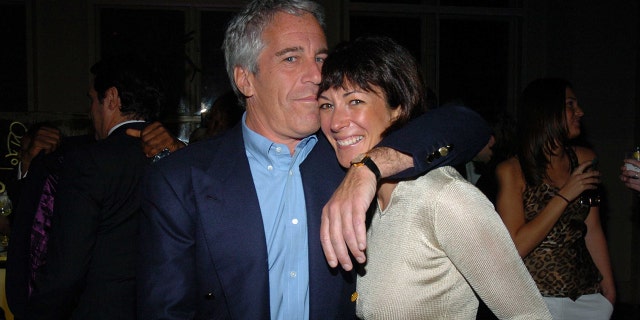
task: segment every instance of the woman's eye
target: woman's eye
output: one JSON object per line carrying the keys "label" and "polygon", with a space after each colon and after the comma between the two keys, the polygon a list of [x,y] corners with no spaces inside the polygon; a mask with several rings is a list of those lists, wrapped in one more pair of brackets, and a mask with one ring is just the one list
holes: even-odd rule
{"label": "woman's eye", "polygon": [[350,104],[353,105],[358,105],[364,103],[364,101],[357,99],[353,99],[355,100],[351,100]]}
{"label": "woman's eye", "polygon": [[327,103],[323,103],[325,104],[320,104],[320,108],[321,110],[328,109],[332,108],[333,106],[334,105]]}

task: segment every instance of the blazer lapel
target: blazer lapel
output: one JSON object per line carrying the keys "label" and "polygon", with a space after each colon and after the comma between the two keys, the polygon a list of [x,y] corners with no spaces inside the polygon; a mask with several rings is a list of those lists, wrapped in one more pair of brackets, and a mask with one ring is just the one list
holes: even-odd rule
{"label": "blazer lapel", "polygon": [[[210,261],[205,262],[212,264],[220,282],[229,307],[234,318],[250,318],[251,314],[262,316],[269,313],[269,284],[266,243],[261,213],[242,138],[241,126],[236,126],[216,147],[214,157],[207,168],[192,167],[192,177],[196,208]],[[247,309],[248,303],[253,306]]]}
{"label": "blazer lapel", "polygon": [[350,297],[355,289],[355,274],[351,272],[346,272],[340,267],[332,269],[327,264],[321,245],[319,236],[322,209],[341,181],[345,173],[338,163],[333,150],[322,134],[318,134],[318,142],[313,150],[301,165],[301,169],[307,212],[309,253],[309,265],[310,319],[351,319],[355,313],[354,308],[355,304],[350,302]]}

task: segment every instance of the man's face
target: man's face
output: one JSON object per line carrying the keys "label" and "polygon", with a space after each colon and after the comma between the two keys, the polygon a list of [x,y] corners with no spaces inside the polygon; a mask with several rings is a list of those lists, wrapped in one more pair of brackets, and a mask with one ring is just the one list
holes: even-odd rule
{"label": "man's face", "polygon": [[581,118],[585,115],[578,103],[577,97],[571,88],[565,88],[565,103],[566,123],[569,139],[573,139],[579,136],[581,132]]}
{"label": "man's face", "polygon": [[247,73],[246,86],[238,85],[247,97],[247,125],[253,130],[275,142],[287,144],[292,148],[300,140],[317,131],[320,125],[317,98],[317,92],[321,77],[321,67],[327,55],[327,47],[325,35],[321,27],[313,16],[309,14],[298,16],[285,13],[278,13],[262,34],[264,47],[258,58],[258,73]]}

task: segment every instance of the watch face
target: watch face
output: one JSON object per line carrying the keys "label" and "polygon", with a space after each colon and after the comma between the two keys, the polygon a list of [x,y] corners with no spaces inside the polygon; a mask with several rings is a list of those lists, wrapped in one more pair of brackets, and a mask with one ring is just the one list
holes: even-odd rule
{"label": "watch face", "polygon": [[366,153],[365,153],[357,155],[353,160],[350,161],[351,165],[357,164],[361,164],[362,166],[362,162],[366,155]]}

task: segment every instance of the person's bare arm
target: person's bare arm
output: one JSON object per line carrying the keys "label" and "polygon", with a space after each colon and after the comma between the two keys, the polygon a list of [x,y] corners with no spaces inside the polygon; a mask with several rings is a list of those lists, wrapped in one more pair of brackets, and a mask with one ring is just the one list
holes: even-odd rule
{"label": "person's bare arm", "polygon": [[[330,266],[335,267],[340,263],[345,270],[349,270],[353,267],[349,255],[349,250],[360,264],[366,260],[365,252],[366,242],[365,214],[377,190],[377,182],[374,173],[365,166],[359,167],[350,167],[345,178],[323,209],[321,229],[321,241],[325,255]],[[382,178],[392,176],[413,166],[413,161],[412,157],[387,147],[377,147],[367,153],[378,167]]]}
{"label": "person's bare arm", "polygon": [[606,238],[603,232],[599,216],[599,207],[592,207],[585,221],[587,228],[587,232],[585,236],[585,240],[587,248],[596,266],[602,275],[601,285],[602,293],[612,304],[615,304],[616,296],[616,292],[615,285]]}
{"label": "person's bare arm", "polygon": [[525,257],[542,242],[551,230],[569,204],[581,195],[584,190],[596,188],[600,175],[598,171],[585,172],[586,168],[592,165],[590,160],[581,164],[576,168],[567,181],[560,189],[557,195],[547,203],[536,217],[529,221],[525,221],[525,214],[523,203],[524,182],[518,161],[513,158],[500,164],[496,170],[496,176],[498,180],[499,188],[496,204],[496,209],[507,228],[521,257]]}
{"label": "person's bare arm", "polygon": [[43,126],[38,129],[33,135],[23,138],[20,156],[20,163],[21,167],[20,170],[23,177],[28,171],[32,160],[41,152],[48,154],[54,151],[59,147],[61,140],[61,134],[60,130],[56,128]]}
{"label": "person's bare arm", "polygon": [[[397,179],[413,178],[440,166],[461,164],[471,160],[488,142],[490,135],[490,128],[478,114],[465,107],[451,105],[451,107],[435,109],[413,120],[404,127],[390,134],[375,148],[368,153],[381,172],[381,178],[390,177]],[[334,268],[339,262],[346,271],[353,267],[349,254],[349,250],[359,263],[367,260],[364,251],[366,247],[366,237],[365,222],[367,210],[375,195],[377,184],[375,176],[369,169],[363,166],[349,169],[345,178],[323,209],[320,237],[327,261]]]}

